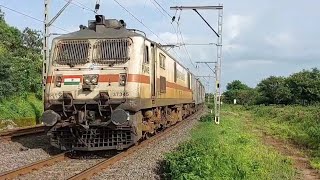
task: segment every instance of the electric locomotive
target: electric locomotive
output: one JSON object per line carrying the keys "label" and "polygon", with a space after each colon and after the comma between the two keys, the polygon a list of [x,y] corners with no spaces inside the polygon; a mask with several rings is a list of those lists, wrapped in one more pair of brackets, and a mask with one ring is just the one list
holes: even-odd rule
{"label": "electric locomotive", "polygon": [[52,42],[52,48],[48,65],[46,77],[44,103],[45,110],[41,119],[50,129],[47,133],[50,137],[51,144],[62,150],[73,150],[88,151],[116,149],[120,150],[128,148],[139,141],[152,135],[158,131],[181,121],[187,116],[193,113],[204,103],[205,93],[203,86],[188,69],[184,67],[164,50],[160,44],[150,40],[140,31],[126,28],[126,24],[123,20],[107,19],[101,15],[96,15],[94,20],[90,20],[87,26],[80,26],[80,30],[54,38]]}

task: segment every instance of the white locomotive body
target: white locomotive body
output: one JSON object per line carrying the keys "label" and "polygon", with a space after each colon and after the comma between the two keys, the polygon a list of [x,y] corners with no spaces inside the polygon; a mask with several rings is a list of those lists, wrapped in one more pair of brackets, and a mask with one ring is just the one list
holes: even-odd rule
{"label": "white locomotive body", "polygon": [[174,124],[193,112],[204,103],[204,86],[186,69],[157,44],[134,30],[126,29],[124,21],[108,20],[98,14],[95,21],[90,21],[88,28],[82,27],[80,31],[75,32],[58,37],[53,40],[52,49],[45,89],[45,111],[42,118],[44,124],[52,128],[47,132],[51,137],[51,144],[63,150],[69,149],[89,151],[111,149],[122,149],[127,148],[144,138],[159,130]]}

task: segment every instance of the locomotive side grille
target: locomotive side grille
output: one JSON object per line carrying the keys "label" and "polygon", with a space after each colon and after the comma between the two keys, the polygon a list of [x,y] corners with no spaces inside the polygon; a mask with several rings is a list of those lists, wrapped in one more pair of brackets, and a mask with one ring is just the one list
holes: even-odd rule
{"label": "locomotive side grille", "polygon": [[89,54],[90,42],[87,40],[66,40],[58,42],[55,48],[55,61],[57,64],[64,65],[71,65],[86,64],[88,61]]}
{"label": "locomotive side grille", "polygon": [[93,63],[102,64],[121,64],[127,62],[129,59],[129,48],[130,44],[131,44],[129,39],[109,39],[105,40],[100,40],[95,43],[94,48],[93,59]]}

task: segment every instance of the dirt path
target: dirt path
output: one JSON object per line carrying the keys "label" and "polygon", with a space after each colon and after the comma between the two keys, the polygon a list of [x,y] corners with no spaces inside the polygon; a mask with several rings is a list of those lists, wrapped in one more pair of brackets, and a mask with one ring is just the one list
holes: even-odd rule
{"label": "dirt path", "polygon": [[247,124],[249,128],[251,128],[253,132],[257,133],[262,139],[265,145],[270,146],[271,146],[283,155],[288,157],[293,160],[293,164],[298,173],[297,179],[310,180],[320,180],[320,172],[316,170],[311,167],[309,158],[302,152],[304,151],[300,148],[294,145],[289,142],[275,138],[275,137],[268,134],[262,129],[253,124],[252,121],[253,118],[248,114],[237,114],[237,116],[241,116],[244,117]]}
{"label": "dirt path", "polygon": [[262,138],[264,143],[269,146],[271,146],[284,155],[287,156],[293,160],[293,164],[294,166],[297,170],[299,174],[297,179],[310,180],[320,180],[320,176],[319,172],[311,167],[309,161],[308,157],[302,153],[302,151],[297,147],[289,143],[282,140],[280,140],[263,132]]}
{"label": "dirt path", "polygon": [[317,170],[312,168],[310,164],[310,161],[306,154],[304,154],[302,149],[299,147],[287,141],[281,140],[271,135],[267,134],[265,130],[253,123],[253,118],[250,114],[246,113],[230,112],[223,112],[243,119],[247,125],[247,128],[251,129],[252,131],[253,132],[260,136],[264,144],[268,146],[271,146],[283,155],[288,157],[293,160],[293,165],[297,171],[298,172],[297,179],[300,180],[320,180],[320,172]]}

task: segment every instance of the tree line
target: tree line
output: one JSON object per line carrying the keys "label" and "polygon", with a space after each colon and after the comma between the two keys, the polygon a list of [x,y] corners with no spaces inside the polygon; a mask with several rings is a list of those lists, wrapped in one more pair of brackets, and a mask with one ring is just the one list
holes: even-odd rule
{"label": "tree line", "polygon": [[40,31],[34,30],[27,27],[22,32],[18,29],[7,24],[4,18],[4,13],[0,11],[0,78],[0,101],[9,98],[13,96],[21,96],[26,95],[29,93],[35,93],[39,99],[41,96],[41,91],[42,87],[41,83],[42,77],[42,58],[41,54],[42,42],[42,35]]}
{"label": "tree line", "polygon": [[320,103],[320,71],[318,68],[314,68],[310,70],[303,70],[299,72],[294,73],[287,77],[279,76],[271,76],[259,82],[255,88],[251,88],[245,84],[238,80],[233,81],[227,84],[226,90],[223,94],[224,102],[229,103],[233,103],[234,99],[237,99],[237,104],[248,105],[255,105],[264,104],[266,105],[275,104],[292,105],[290,104],[310,105]]}

